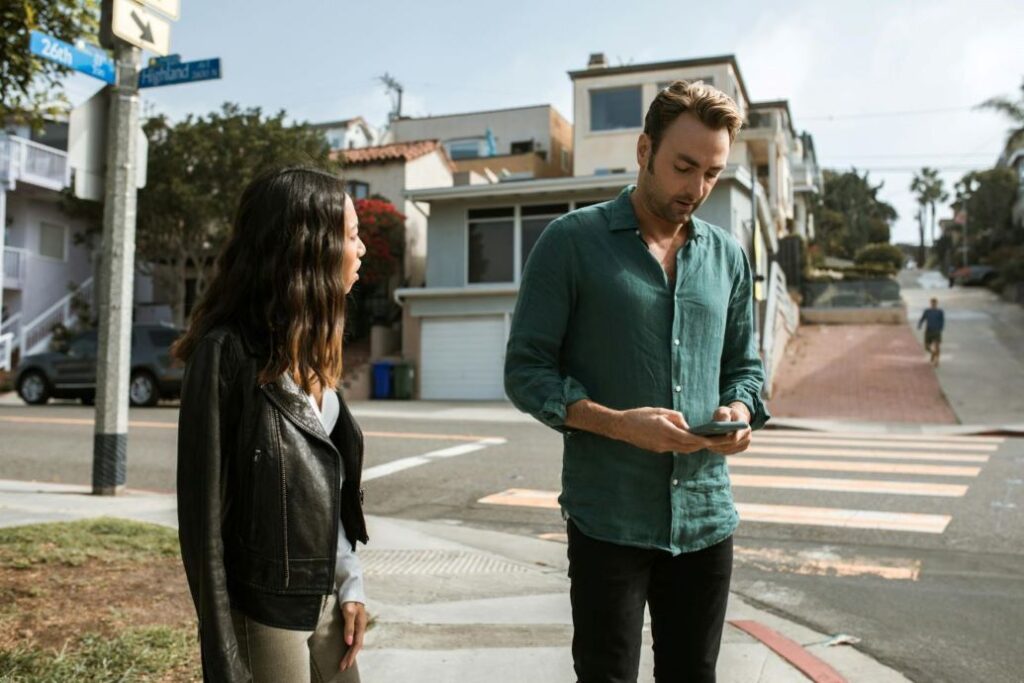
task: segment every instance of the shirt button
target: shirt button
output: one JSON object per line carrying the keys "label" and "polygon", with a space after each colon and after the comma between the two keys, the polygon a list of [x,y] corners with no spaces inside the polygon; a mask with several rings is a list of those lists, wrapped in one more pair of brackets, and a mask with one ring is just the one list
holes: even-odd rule
{"label": "shirt button", "polygon": [[681,392],[681,387],[680,385],[676,385],[673,390],[677,393]]}
{"label": "shirt button", "polygon": [[680,341],[679,339],[675,339],[673,343],[674,343],[675,346],[679,346],[680,345]]}
{"label": "shirt button", "polygon": [[675,486],[679,486],[679,479],[673,479],[672,481],[672,485]]}

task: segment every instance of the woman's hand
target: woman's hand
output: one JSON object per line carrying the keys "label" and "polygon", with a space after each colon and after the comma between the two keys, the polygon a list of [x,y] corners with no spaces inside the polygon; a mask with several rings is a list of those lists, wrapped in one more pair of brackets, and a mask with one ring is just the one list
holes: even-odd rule
{"label": "woman's hand", "polygon": [[344,619],[344,639],[348,649],[340,664],[340,671],[344,671],[354,665],[358,654],[362,648],[368,620],[364,604],[357,602],[344,602],[341,608]]}

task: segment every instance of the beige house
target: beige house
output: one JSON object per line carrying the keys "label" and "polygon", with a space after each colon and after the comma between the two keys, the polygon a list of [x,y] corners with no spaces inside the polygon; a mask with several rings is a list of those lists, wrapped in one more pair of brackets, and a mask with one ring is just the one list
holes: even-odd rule
{"label": "beige house", "polygon": [[400,142],[427,139],[439,139],[453,163],[456,173],[465,174],[472,172],[496,181],[569,176],[573,171],[573,126],[551,105],[531,106],[435,116],[401,118],[392,122],[388,135],[389,141]]}
{"label": "beige house", "polygon": [[453,182],[453,166],[442,145],[436,140],[421,140],[335,151],[334,156],[343,160],[347,192],[356,199],[379,195],[393,203],[406,217],[406,242],[404,268],[405,286],[418,287],[424,284],[427,245],[426,232],[430,209],[429,204],[407,198],[407,193],[413,190],[451,186]]}

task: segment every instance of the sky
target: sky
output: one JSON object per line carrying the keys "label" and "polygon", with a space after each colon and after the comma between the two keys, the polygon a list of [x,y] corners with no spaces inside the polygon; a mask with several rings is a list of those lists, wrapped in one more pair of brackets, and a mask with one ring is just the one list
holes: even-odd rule
{"label": "sky", "polygon": [[[589,53],[604,52],[613,66],[734,54],[752,100],[788,99],[797,131],[810,131],[823,168],[866,170],[898,213],[892,241],[916,242],[915,201],[909,189],[913,171],[925,165],[939,168],[948,189],[968,170],[992,167],[1002,148],[1010,123],[995,113],[977,110],[975,106],[991,96],[1019,97],[1024,73],[1024,3],[1019,0],[862,0],[858,2],[733,0],[700,3],[656,0],[633,3],[519,0],[515,3],[460,0],[353,2],[338,0],[181,0],[181,18],[172,26],[172,50],[187,60],[221,57],[223,80],[144,90],[144,111],[177,118],[214,111],[226,100],[272,112],[284,109],[293,120],[324,121],[360,116],[381,127],[392,104],[378,78],[387,71],[405,87],[403,114],[417,116],[550,103],[572,121],[572,88],[567,71],[585,68]],[[70,79],[67,90],[74,103],[88,98],[101,84],[82,75]]]}

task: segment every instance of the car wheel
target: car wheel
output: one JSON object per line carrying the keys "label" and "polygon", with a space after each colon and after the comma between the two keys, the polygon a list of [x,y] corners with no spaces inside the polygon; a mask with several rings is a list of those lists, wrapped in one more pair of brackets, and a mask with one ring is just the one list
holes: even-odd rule
{"label": "car wheel", "polygon": [[137,371],[131,375],[129,392],[130,404],[133,406],[155,406],[159,399],[159,393],[155,379],[149,372],[143,371]]}
{"label": "car wheel", "polygon": [[51,392],[48,381],[43,373],[33,370],[25,373],[20,379],[17,390],[19,395],[27,404],[34,405],[42,405],[48,402]]}

